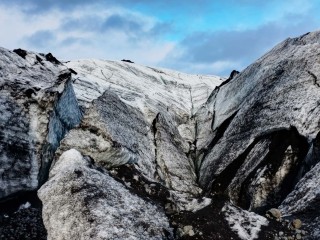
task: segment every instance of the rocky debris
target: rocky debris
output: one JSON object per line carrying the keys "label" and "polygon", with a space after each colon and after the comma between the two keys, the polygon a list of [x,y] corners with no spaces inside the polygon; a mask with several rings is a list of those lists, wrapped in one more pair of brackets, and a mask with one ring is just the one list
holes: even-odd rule
{"label": "rocky debris", "polygon": [[281,219],[281,213],[279,209],[273,208],[269,210],[268,210],[266,214],[266,217],[275,219],[276,220],[280,221]]}
{"label": "rocky debris", "polygon": [[166,213],[171,210],[171,211],[175,212],[176,210],[174,203],[170,199],[170,193],[168,189],[163,185],[157,182],[150,181],[150,179],[148,179],[138,170],[137,170],[135,165],[131,164],[127,164],[114,168],[112,168],[109,172],[112,177],[116,180],[120,182],[125,186],[132,192],[142,198],[150,200],[150,199],[165,208]]}
{"label": "rocky debris", "polygon": [[290,239],[294,240],[299,239],[315,239],[306,232],[308,231],[297,229],[295,229],[292,224],[292,221],[290,224],[288,219],[287,221],[282,221],[282,224],[285,228],[277,233],[275,237],[277,239],[284,239],[288,240]]}
{"label": "rocky debris", "polygon": [[291,224],[292,224],[293,228],[298,229],[300,229],[302,225],[302,223],[300,219],[294,219]]}
{"label": "rocky debris", "polygon": [[39,197],[43,203],[43,218],[45,226],[48,231],[48,239],[110,239],[114,238],[119,239],[170,239],[172,235],[172,231],[167,218],[162,208],[153,203],[146,201],[131,193],[120,183],[116,181],[105,172],[94,168],[90,161],[82,156],[78,151],[72,149],[63,153],[50,172],[50,178],[41,188],[38,192]]}
{"label": "rocky debris", "polygon": [[[175,230],[176,236],[180,236],[180,239],[223,239],[227,240],[232,239],[243,239],[237,234],[240,233],[243,238],[257,236],[256,239],[263,240],[274,240],[280,231],[284,232],[286,234],[290,232],[289,228],[281,223],[273,219],[267,219],[252,212],[244,211],[230,203],[228,199],[224,196],[218,195],[217,196],[213,196],[212,203],[201,209],[193,212],[189,211],[180,211],[169,215],[171,223]],[[192,229],[194,234],[192,237],[184,230],[185,226],[193,226]],[[269,224],[262,224],[260,223],[268,223]]]}
{"label": "rocky debris", "polygon": [[178,228],[177,233],[179,237],[188,236],[192,237],[193,236],[195,235],[193,228],[191,225],[187,225],[182,228],[184,229]]}
{"label": "rocky debris", "polygon": [[188,240],[195,239],[232,239],[238,239],[238,235],[231,230],[225,217],[221,212],[221,210],[227,200],[220,196],[212,198],[212,203],[201,209],[197,211],[182,211],[173,213],[169,215],[171,220],[172,225],[174,228],[178,239]]}
{"label": "rocky debris", "polygon": [[47,232],[43,224],[41,213],[41,208],[28,207],[30,208],[23,208],[15,212],[9,213],[0,213],[0,239],[5,240],[14,240],[18,239],[33,240],[35,239],[40,240],[47,240]]}
{"label": "rocky debris", "polygon": [[[292,220],[296,218],[301,220],[303,223],[304,230],[308,230],[309,234],[309,238],[305,239],[315,239],[319,237],[320,231],[320,217],[319,202],[320,198],[319,191],[320,178],[319,180],[320,163],[317,163],[311,170],[304,175],[300,180],[293,190],[280,205],[279,208],[284,215],[288,215]],[[313,152],[315,151],[315,147],[311,147]],[[308,153],[307,159],[310,155]]]}
{"label": "rocky debris", "polygon": [[269,218],[270,222],[268,229],[266,233],[270,236],[269,232],[273,232],[274,238],[279,240],[282,239],[289,240],[289,239],[293,240],[298,239],[307,239],[308,236],[307,231],[300,229],[302,225],[302,223],[300,219],[293,219],[291,220],[286,216],[283,217],[282,214],[279,209],[273,208],[269,210],[268,210],[265,217]]}

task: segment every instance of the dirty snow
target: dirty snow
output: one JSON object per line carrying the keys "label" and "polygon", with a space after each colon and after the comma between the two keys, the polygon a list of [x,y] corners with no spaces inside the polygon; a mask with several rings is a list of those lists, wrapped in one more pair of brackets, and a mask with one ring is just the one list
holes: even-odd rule
{"label": "dirty snow", "polygon": [[252,212],[247,211],[242,209],[235,206],[230,203],[227,203],[223,208],[222,210],[229,225],[232,230],[237,233],[240,238],[244,240],[250,240],[257,239],[262,226],[267,226],[269,221],[265,218]]}

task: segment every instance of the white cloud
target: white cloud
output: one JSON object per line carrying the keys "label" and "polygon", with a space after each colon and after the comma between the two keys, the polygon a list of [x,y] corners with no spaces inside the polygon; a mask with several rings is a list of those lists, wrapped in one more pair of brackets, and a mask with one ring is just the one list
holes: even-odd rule
{"label": "white cloud", "polygon": [[243,64],[237,61],[213,61],[215,62],[206,63],[186,62],[182,62],[175,65],[174,66],[184,72],[189,73],[199,73],[213,75],[217,75],[223,77],[228,77],[231,72],[231,70],[236,70],[240,71],[243,70]]}
{"label": "white cloud", "polygon": [[[60,59],[97,58],[115,60],[120,60],[124,58],[129,58],[138,63],[148,65],[157,65],[172,49],[175,43],[159,39],[155,36],[147,35],[159,22],[153,17],[125,9],[119,8],[100,9],[90,6],[83,8],[75,8],[73,11],[65,12],[55,10],[49,11],[44,14],[31,15],[30,13],[12,7],[5,9],[0,7],[0,27],[1,31],[0,46],[11,49],[20,48],[42,52],[51,52]],[[113,15],[124,16],[124,20],[129,18],[141,25],[142,34],[135,34],[133,39],[129,32],[122,29],[114,28],[99,32],[99,28],[95,29],[81,29],[81,25],[72,27],[66,30],[61,27],[67,22],[71,20],[75,22],[83,18],[88,17],[104,20]],[[43,34],[50,33],[54,36],[49,42],[48,37],[51,34]]]}
{"label": "white cloud", "polygon": [[[141,64],[171,68],[192,73],[203,73],[228,75],[232,69],[240,70],[249,64],[270,48],[287,37],[297,36],[308,31],[313,31],[319,22],[318,17],[311,16],[316,10],[314,0],[295,0],[279,2],[275,0],[264,3],[263,7],[264,11],[257,9],[254,14],[263,14],[263,21],[256,26],[250,22],[241,24],[240,20],[233,23],[231,29],[222,24],[223,30],[207,30],[200,32],[201,20],[190,19],[180,8],[175,11],[181,11],[181,16],[187,16],[177,22],[165,23],[151,15],[162,17],[156,10],[149,14],[143,14],[125,7],[131,6],[132,2],[128,1],[122,5],[114,3],[117,1],[99,1],[87,4],[83,1],[72,0],[67,3],[62,1],[48,2],[35,0],[30,2],[39,4],[34,13],[28,3],[20,6],[0,3],[0,27],[1,31],[0,46],[11,49],[20,48],[42,52],[51,52],[60,59],[95,58],[115,60],[126,58]],[[257,2],[253,0],[237,1],[233,4],[253,4],[257,7]],[[207,12],[204,11],[203,21],[207,19]],[[22,0],[13,0],[13,2],[22,3]],[[210,19],[217,19],[214,15],[210,15]],[[231,14],[234,9],[228,8]],[[152,6],[157,7],[158,3]]]}
{"label": "white cloud", "polygon": [[24,41],[27,36],[29,36],[38,31],[45,30],[53,30],[59,26],[61,18],[61,14],[53,12],[49,15],[45,16],[37,16],[31,17],[25,14],[21,11],[16,9],[10,8],[4,9],[0,7],[0,23],[1,35],[0,42],[1,46],[8,48],[14,48],[20,46],[27,46],[26,42]]}
{"label": "white cloud", "polygon": [[[310,0],[292,0],[288,1],[276,2],[276,3],[278,7],[273,7],[272,10],[273,8],[272,14],[268,14],[268,17],[266,18],[266,22],[269,21],[269,22],[278,21],[283,23],[284,24],[292,24],[292,22],[287,22],[288,15],[303,15],[308,14],[310,10],[314,7],[314,1]],[[298,21],[302,19],[294,19]],[[291,21],[293,20],[292,18]]]}

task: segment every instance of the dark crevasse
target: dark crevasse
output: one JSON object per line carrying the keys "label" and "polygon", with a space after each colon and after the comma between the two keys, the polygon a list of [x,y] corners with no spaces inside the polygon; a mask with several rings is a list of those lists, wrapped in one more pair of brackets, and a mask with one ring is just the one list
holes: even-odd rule
{"label": "dark crevasse", "polygon": [[[0,200],[0,239],[47,239],[47,233],[42,220],[42,204],[37,195],[37,191],[35,190],[22,189]],[[82,113],[78,105],[71,81],[71,75],[59,76],[62,78],[68,77],[64,90],[59,96],[50,115],[48,127],[48,131],[46,141],[42,147],[41,162],[41,166],[38,175],[38,188],[47,180],[52,161],[56,150],[59,146],[60,142],[67,132],[78,124],[79,124],[82,118]],[[28,133],[28,124],[25,124],[26,129],[25,132]],[[15,143],[16,148],[21,145]],[[21,117],[16,119],[20,121]]]}
{"label": "dark crevasse", "polygon": [[79,124],[82,118],[82,113],[77,101],[72,85],[71,80],[71,75],[69,75],[69,79],[66,84],[64,90],[60,96],[55,104],[54,109],[51,114],[49,123],[47,139],[42,149],[41,164],[39,175],[39,187],[47,180],[52,161],[53,161],[55,151],[56,151],[59,146],[60,142],[68,131],[74,127]]}
{"label": "dark crevasse", "polygon": [[315,166],[320,160],[320,132],[319,132],[316,137],[316,138],[312,140],[311,145],[306,156],[302,165],[299,171],[295,180],[297,182],[308,172],[312,169],[311,168]]}
{"label": "dark crevasse", "polygon": [[[201,164],[203,163],[203,161],[208,154],[217,143],[223,136],[225,132],[237,114],[237,111],[228,118],[216,129],[214,133],[215,135],[211,142],[209,144],[205,149],[200,149],[196,154],[196,160],[193,161],[196,162],[201,163],[200,166],[196,168],[196,172],[198,180],[199,181],[200,172],[201,168]],[[211,184],[210,186],[205,189],[208,190],[211,188]]]}
{"label": "dark crevasse", "polygon": [[[288,130],[283,130],[272,133],[269,137],[271,141],[267,155],[262,160],[258,166],[251,172],[242,185],[239,198],[239,205],[246,209],[261,213],[273,207],[277,207],[293,189],[297,182],[296,180],[298,173],[302,166],[309,147],[309,145],[306,138],[299,134],[296,128],[292,127]],[[260,203],[254,203],[256,198],[261,198],[261,194],[263,201]],[[266,179],[261,184],[260,179]]]}
{"label": "dark crevasse", "polygon": [[[304,159],[308,152],[309,146],[307,139],[299,134],[296,128],[292,127],[289,129],[278,130],[264,134],[254,140],[245,150],[242,154],[241,154],[215,178],[210,187],[209,193],[229,194],[232,199],[242,208],[261,213],[272,207],[277,207],[282,201],[292,190],[296,184],[298,174],[304,163]],[[264,141],[268,142],[267,148],[263,149],[264,154],[258,155],[252,158],[252,152],[257,145]]]}

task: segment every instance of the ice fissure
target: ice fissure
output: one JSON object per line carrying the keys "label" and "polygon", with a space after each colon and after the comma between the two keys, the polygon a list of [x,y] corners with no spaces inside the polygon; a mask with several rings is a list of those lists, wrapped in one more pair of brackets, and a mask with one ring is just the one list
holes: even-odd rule
{"label": "ice fissure", "polygon": [[48,128],[48,134],[46,140],[42,149],[41,163],[39,173],[39,183],[40,187],[47,179],[49,174],[50,167],[54,157],[55,152],[59,146],[61,141],[69,130],[73,128],[79,124],[82,118],[82,114],[81,110],[78,105],[71,82],[71,73],[66,76],[67,79],[64,91],[62,93],[58,98],[56,102],[50,115],[49,123]]}
{"label": "ice fissure", "polygon": [[318,79],[316,75],[310,71],[308,71],[308,75],[309,73],[310,75],[313,79],[314,80],[314,84],[319,87],[320,87],[320,84],[318,83]]}

